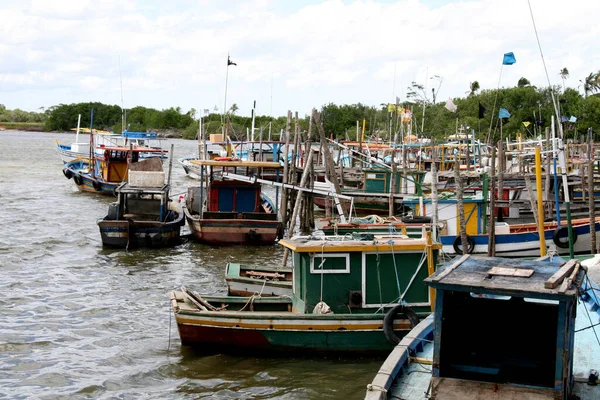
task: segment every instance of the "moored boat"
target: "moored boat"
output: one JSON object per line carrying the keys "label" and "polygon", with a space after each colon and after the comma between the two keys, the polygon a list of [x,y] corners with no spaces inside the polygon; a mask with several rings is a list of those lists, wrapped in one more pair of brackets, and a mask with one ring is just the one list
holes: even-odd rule
{"label": "moored boat", "polygon": [[400,398],[409,400],[422,399],[572,399],[600,399],[597,370],[600,365],[600,345],[596,331],[600,320],[600,292],[597,285],[587,277],[587,272],[575,259],[565,263],[562,259],[529,261],[487,257],[476,258],[466,255],[448,262],[425,281],[437,291],[435,313],[415,327],[390,354],[367,389],[365,400]]}
{"label": "moored boat", "polygon": [[208,185],[206,193],[203,188],[203,179],[200,187],[194,186],[189,187],[184,206],[184,212],[189,226],[195,239],[201,242],[220,245],[235,244],[269,245],[274,243],[277,238],[281,233],[282,228],[273,204],[262,192],[260,183],[243,182],[219,178],[215,170],[220,168],[224,170],[242,168],[248,170],[262,168],[280,169],[279,163],[228,160],[224,161],[214,160],[192,160],[191,162],[211,169],[205,169],[200,174],[208,180]]}
{"label": "moored boat", "polygon": [[[143,247],[166,247],[175,245],[180,242],[180,230],[185,222],[181,204],[170,199],[170,185],[164,183],[164,174],[161,163],[152,163],[148,161],[138,163],[138,168],[143,170],[129,170],[129,182],[121,184],[116,190],[118,201],[110,204],[108,214],[97,222],[99,227],[103,245],[107,246],[124,248]],[[146,164],[154,165],[154,171],[142,166]]]}
{"label": "moored boat", "polygon": [[124,131],[120,134],[107,131],[85,128],[80,128],[77,133],[75,142],[70,144],[62,144],[55,140],[55,145],[60,157],[64,164],[79,159],[90,161],[90,142],[79,142],[79,132],[90,134],[93,139],[91,145],[95,148],[95,152],[102,153],[102,148],[109,147],[129,147],[129,146],[152,149],[154,151],[140,152],[139,157],[141,159],[158,157],[163,158],[167,158],[168,154],[167,150],[163,148],[162,139],[158,137],[156,132],[144,132]]}
{"label": "moored boat", "polygon": [[278,242],[291,251],[293,262],[292,296],[262,296],[258,293],[251,296],[215,296],[201,295],[186,288],[169,293],[182,344],[199,348],[228,352],[241,351],[278,351],[368,354],[389,351],[397,340],[431,312],[433,295],[421,281],[433,271],[440,245],[432,242],[430,232],[418,239],[405,237],[395,239],[367,237],[362,240],[350,240],[340,237],[299,237]]}
{"label": "moored boat", "polygon": [[129,166],[134,164],[140,161],[140,153],[160,153],[162,150],[137,147],[138,148],[118,147],[103,147],[101,153],[95,153],[93,157],[95,162],[90,163],[84,159],[78,159],[64,164],[63,173],[68,179],[72,179],[78,189],[84,192],[90,192],[108,195],[114,195],[116,188],[128,179]]}
{"label": "moored boat", "polygon": [[292,287],[293,270],[291,268],[277,267],[253,266],[244,265],[236,263],[228,263],[225,270],[225,278],[228,290],[228,295],[233,296],[251,296],[255,294],[262,296],[290,296],[293,294]]}

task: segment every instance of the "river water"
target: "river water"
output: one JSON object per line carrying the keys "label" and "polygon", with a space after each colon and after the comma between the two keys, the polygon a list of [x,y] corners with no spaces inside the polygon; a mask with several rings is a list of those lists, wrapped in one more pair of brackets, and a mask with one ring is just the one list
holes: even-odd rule
{"label": "river water", "polygon": [[[112,198],[78,191],[72,181],[62,175],[62,164],[54,146],[54,139],[66,144],[73,142],[75,135],[3,131],[0,135],[0,255],[0,399],[193,399],[204,398],[227,399],[357,399],[364,397],[365,389],[382,363],[383,359],[277,358],[201,354],[180,344],[167,293],[183,285],[202,293],[225,293],[224,264],[232,261],[250,264],[275,265],[281,260],[282,252],[278,247],[214,247],[187,241],[175,248],[158,250],[141,249],[129,251],[103,249],[96,220],[105,215]],[[191,182],[177,162],[176,157],[193,155],[196,142],[175,139],[172,178],[173,194],[183,194]]]}

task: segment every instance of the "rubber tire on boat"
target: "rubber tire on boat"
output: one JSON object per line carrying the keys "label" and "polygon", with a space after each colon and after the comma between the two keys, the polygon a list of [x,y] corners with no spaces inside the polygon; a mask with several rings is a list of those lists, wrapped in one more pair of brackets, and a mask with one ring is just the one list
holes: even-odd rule
{"label": "rubber tire on boat", "polygon": [[101,191],[102,189],[100,182],[99,182],[96,180],[92,180],[92,184],[95,190],[97,191]]}
{"label": "rubber tire on boat", "polygon": [[385,315],[383,324],[383,328],[384,334],[386,338],[391,344],[396,345],[400,342],[400,338],[396,334],[393,328],[393,323],[397,316],[403,316],[409,320],[410,325],[411,329],[415,327],[419,322],[418,316],[412,309],[401,304],[399,304],[394,307]]}
{"label": "rubber tire on boat", "polygon": [[[453,247],[456,254],[459,255],[463,255],[462,246],[462,242],[461,237],[459,234],[455,239],[453,243]],[[467,241],[468,245],[467,249],[467,253],[470,254],[474,251],[475,244],[474,240],[471,236],[467,235]]]}
{"label": "rubber tire on boat", "polygon": [[83,181],[80,175],[78,174],[74,174],[73,179],[76,184],[76,185],[81,186],[83,183]]}
{"label": "rubber tire on boat", "polygon": [[[557,247],[562,248],[564,249],[569,248],[568,233],[568,228],[567,226],[563,226],[556,229],[553,234],[553,240]],[[573,244],[575,244],[577,240],[578,237],[576,232],[573,228]],[[566,237],[566,242],[565,241],[561,241],[561,238],[565,238]],[[566,233],[566,236],[563,234],[563,232]]]}
{"label": "rubber tire on boat", "polygon": [[73,171],[67,168],[64,168],[63,171],[64,176],[68,179],[71,179],[73,176]]}
{"label": "rubber tire on boat", "polygon": [[431,217],[425,216],[414,216],[412,217],[404,217],[400,220],[405,223],[417,223],[415,224],[422,223],[431,223],[432,220]]}

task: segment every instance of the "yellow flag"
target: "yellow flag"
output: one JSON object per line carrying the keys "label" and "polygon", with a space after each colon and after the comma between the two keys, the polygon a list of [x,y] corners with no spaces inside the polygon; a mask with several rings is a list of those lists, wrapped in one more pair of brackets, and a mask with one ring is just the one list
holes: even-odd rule
{"label": "yellow flag", "polygon": [[526,128],[527,127],[532,123],[528,121],[524,121],[526,122],[523,122],[523,124]]}
{"label": "yellow flag", "polygon": [[392,113],[393,112],[397,109],[396,108],[395,104],[388,104],[388,112]]}

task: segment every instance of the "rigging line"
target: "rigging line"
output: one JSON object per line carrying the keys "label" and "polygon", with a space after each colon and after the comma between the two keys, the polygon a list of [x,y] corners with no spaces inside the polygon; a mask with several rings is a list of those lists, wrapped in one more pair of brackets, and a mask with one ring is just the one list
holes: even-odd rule
{"label": "rigging line", "polygon": [[168,357],[170,349],[171,330],[171,324],[172,326],[171,320],[172,316],[171,309],[171,304],[169,304],[169,322],[168,337],[167,356]]}
{"label": "rigging line", "polygon": [[392,257],[397,286],[399,298],[399,303],[402,303],[402,293],[400,284],[399,279],[396,262],[395,258],[395,254],[393,244],[393,240],[391,239],[387,242],[390,244],[392,252]]}
{"label": "rigging line", "polygon": [[378,285],[380,302],[380,306],[383,311],[383,309],[382,290],[381,285],[380,268],[379,270],[380,262],[380,256],[378,247],[377,242],[378,241],[374,240],[374,244],[376,248],[376,258],[377,262],[376,266],[377,270]]}
{"label": "rigging line", "polygon": [[[549,87],[549,89],[551,96],[556,116],[557,116],[557,122],[560,121],[560,116],[552,87],[544,58],[540,41],[534,18],[530,0],[528,0],[528,4],[530,12],[532,22],[541,57]],[[564,137],[562,126],[562,124],[558,123],[559,131],[560,138],[563,139]]]}
{"label": "rigging line", "polygon": [[[588,308],[583,305],[591,325],[591,328],[599,345],[600,345],[600,340],[597,333],[590,315],[589,312]],[[588,286],[593,287],[590,280],[586,270],[585,274],[585,278]],[[594,301],[598,304],[597,300],[594,294]]]}

